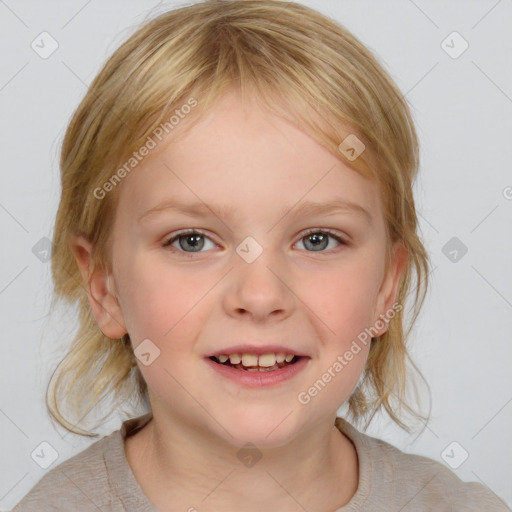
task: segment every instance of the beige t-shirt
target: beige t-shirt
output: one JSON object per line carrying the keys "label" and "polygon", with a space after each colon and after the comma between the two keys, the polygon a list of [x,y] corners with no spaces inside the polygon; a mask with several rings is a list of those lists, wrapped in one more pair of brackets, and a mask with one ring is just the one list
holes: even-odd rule
{"label": "beige t-shirt", "polygon": [[[483,484],[462,482],[455,474],[442,464],[426,457],[405,453],[388,443],[360,432],[343,418],[336,418],[336,427],[353,442],[357,452],[359,464],[359,481],[357,491],[349,503],[333,512],[420,512],[425,511],[448,512],[476,511],[481,512],[511,512],[504,502]],[[12,512],[76,511],[81,512],[159,512],[147,498],[137,482],[125,457],[124,438],[141,428],[153,417],[150,412],[142,416],[126,420],[120,429],[92,444],[86,449],[62,463],[45,475],[16,506]]]}

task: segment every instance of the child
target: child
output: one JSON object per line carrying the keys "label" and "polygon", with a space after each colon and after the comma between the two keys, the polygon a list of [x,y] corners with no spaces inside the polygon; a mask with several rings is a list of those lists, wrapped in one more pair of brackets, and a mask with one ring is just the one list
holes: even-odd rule
{"label": "child", "polygon": [[[408,430],[398,413],[405,400],[406,351],[403,313],[405,298],[413,292],[415,321],[425,295],[429,260],[418,235],[412,187],[418,168],[418,143],[411,113],[398,89],[372,54],[347,30],[313,10],[293,2],[274,0],[209,0],[165,13],[144,25],[116,51],[94,81],[68,127],[62,147],[62,194],[55,227],[52,265],[56,294],[79,306],[80,327],[71,349],[51,379],[47,403],[52,416],[71,433],[92,435],[77,425],[98,403],[113,396],[115,407],[137,396],[147,403],[147,413],[125,421],[120,429],[49,471],[15,508],[16,512],[41,510],[164,511],[426,511],[509,510],[501,500],[480,483],[465,483],[438,461],[402,452],[389,444],[360,432],[352,423],[369,420],[383,407],[397,424]],[[346,403],[352,422],[335,414]]]}

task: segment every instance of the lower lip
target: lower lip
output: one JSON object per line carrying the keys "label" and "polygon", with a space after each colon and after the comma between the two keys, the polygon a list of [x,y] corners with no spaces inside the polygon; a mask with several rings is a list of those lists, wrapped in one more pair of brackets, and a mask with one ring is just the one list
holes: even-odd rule
{"label": "lower lip", "polygon": [[246,387],[255,388],[266,387],[276,385],[293,377],[303,370],[308,364],[311,358],[307,357],[301,357],[296,363],[289,365],[277,370],[269,371],[263,371],[251,372],[237,369],[232,367],[217,363],[208,358],[204,360],[217,372],[222,376]]}

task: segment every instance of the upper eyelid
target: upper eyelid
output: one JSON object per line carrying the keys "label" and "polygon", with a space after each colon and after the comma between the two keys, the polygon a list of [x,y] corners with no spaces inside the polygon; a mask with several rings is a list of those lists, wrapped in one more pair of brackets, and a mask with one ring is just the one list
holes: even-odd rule
{"label": "upper eyelid", "polygon": [[204,236],[214,241],[212,237],[206,232],[198,228],[196,229],[188,228],[190,229],[178,230],[178,232],[173,232],[173,234],[167,235],[164,238],[164,243],[174,240],[180,237],[180,236],[184,236],[190,234],[196,234],[196,233]]}

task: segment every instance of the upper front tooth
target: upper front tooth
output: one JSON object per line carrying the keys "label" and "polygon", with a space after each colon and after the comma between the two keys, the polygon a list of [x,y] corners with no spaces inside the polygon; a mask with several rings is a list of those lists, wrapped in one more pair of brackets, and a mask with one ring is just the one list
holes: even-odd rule
{"label": "upper front tooth", "polygon": [[269,367],[273,366],[276,362],[276,357],[274,353],[267,353],[269,354],[264,354],[259,356],[259,366],[264,367]]}
{"label": "upper front tooth", "polygon": [[276,363],[291,362],[294,357],[294,354],[276,353],[270,353],[259,355],[246,353],[240,354],[233,354],[225,355],[223,354],[216,357],[222,363],[226,362],[229,358],[230,363],[234,365],[242,363],[246,367],[254,366],[267,367],[273,367]]}
{"label": "upper front tooth", "polygon": [[242,356],[242,362],[243,366],[258,366],[258,357],[257,355],[244,353]]}

